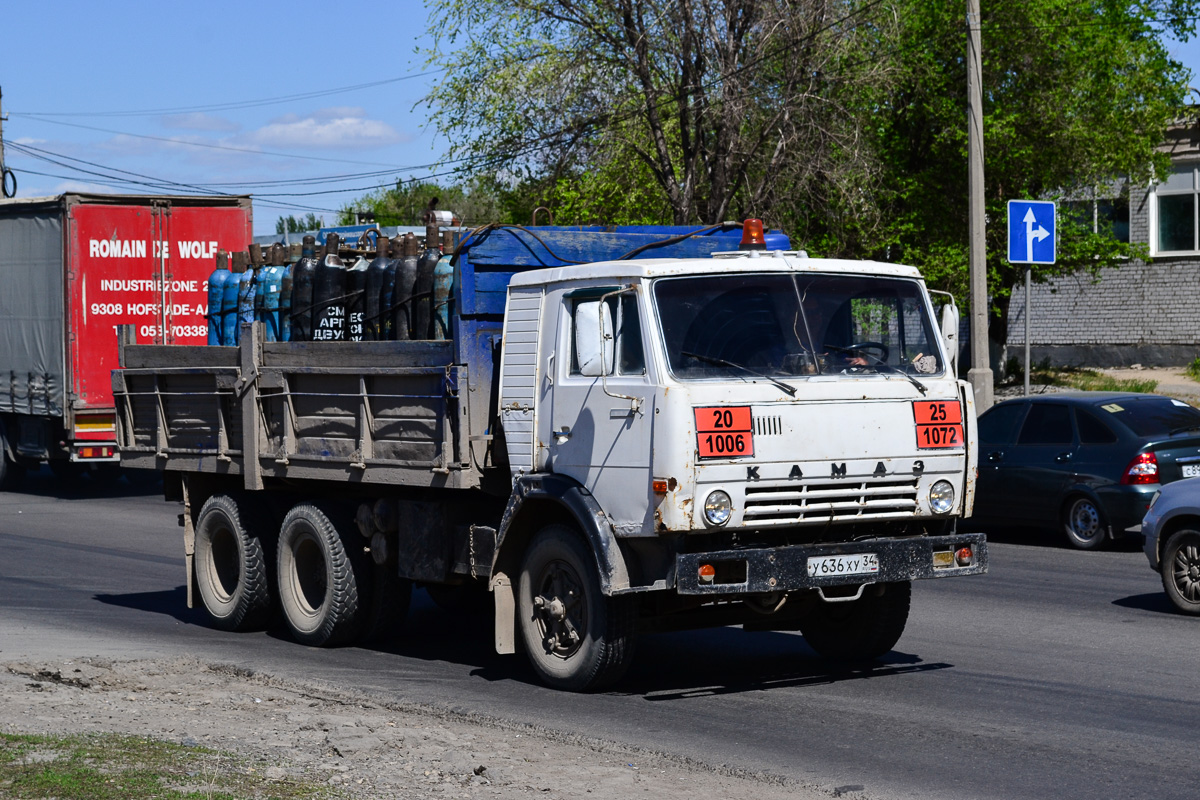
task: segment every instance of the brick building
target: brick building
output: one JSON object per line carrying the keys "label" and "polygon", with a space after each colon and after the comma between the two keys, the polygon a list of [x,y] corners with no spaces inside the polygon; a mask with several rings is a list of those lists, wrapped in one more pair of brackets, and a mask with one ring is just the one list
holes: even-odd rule
{"label": "brick building", "polygon": [[[1030,340],[1033,361],[1049,357],[1053,364],[1107,367],[1134,364],[1173,366],[1187,364],[1200,355],[1200,128],[1194,123],[1173,128],[1164,147],[1173,159],[1173,170],[1164,182],[1147,186],[1130,186],[1124,181],[1094,192],[1096,197],[1059,203],[1059,214],[1077,214],[1099,226],[1108,220],[1116,237],[1150,245],[1148,261],[1132,260],[1117,269],[1104,269],[1095,277],[1084,272],[1033,285]],[[1019,355],[1025,344],[1025,294],[1023,284],[1014,288],[1009,312],[1008,355]]]}

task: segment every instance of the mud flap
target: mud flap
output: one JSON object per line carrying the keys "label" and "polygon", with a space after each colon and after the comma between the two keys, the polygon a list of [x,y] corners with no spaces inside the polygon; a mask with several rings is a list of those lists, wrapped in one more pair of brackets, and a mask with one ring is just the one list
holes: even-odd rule
{"label": "mud flap", "polygon": [[489,587],[493,594],[495,613],[495,649],[498,654],[513,654],[517,652],[515,617],[515,598],[510,578],[505,573],[496,573],[491,579]]}
{"label": "mud flap", "polygon": [[184,548],[185,560],[187,608],[192,609],[194,605],[193,595],[194,591],[194,567],[195,529],[191,512],[189,491],[187,478],[182,479],[182,490],[183,512],[181,516],[181,522],[184,529]]}

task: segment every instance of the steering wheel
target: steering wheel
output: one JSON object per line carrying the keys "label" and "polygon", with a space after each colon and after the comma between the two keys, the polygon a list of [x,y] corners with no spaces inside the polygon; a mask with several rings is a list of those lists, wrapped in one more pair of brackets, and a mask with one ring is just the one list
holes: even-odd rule
{"label": "steering wheel", "polygon": [[890,352],[888,346],[880,342],[868,341],[864,341],[849,345],[843,349],[847,351],[862,351],[875,350],[879,353],[877,360],[881,362],[886,362]]}

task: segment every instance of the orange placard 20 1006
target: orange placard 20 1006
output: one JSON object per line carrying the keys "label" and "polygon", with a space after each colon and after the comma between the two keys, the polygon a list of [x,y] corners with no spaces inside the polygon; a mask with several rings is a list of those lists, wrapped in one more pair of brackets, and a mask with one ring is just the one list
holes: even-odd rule
{"label": "orange placard 20 1006", "polygon": [[750,406],[738,407],[710,407],[694,409],[696,423],[698,455],[700,459],[711,458],[735,458],[752,456],[754,452],[753,445],[752,422]]}
{"label": "orange placard 20 1006", "polygon": [[961,405],[959,401],[917,401],[912,404],[916,426],[917,448],[922,449],[961,448],[964,444]]}

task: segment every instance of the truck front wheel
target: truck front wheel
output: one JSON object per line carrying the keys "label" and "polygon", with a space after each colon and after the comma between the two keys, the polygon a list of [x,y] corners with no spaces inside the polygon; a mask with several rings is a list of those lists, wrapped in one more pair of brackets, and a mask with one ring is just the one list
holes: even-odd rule
{"label": "truck front wheel", "polygon": [[269,620],[271,609],[270,586],[262,537],[268,533],[257,518],[246,512],[236,500],[226,494],[209,497],[202,507],[196,524],[194,553],[196,584],[205,607],[219,629],[235,631],[252,629],[264,626]]}
{"label": "truck front wheel", "polygon": [[839,660],[868,660],[878,658],[890,651],[899,640],[905,628],[911,600],[911,582],[900,582],[875,584],[866,587],[861,598],[851,602],[819,602],[800,624],[800,631],[809,645],[822,656]]}
{"label": "truck front wheel", "polygon": [[549,687],[571,691],[595,690],[615,682],[625,673],[632,659],[635,634],[635,608],[629,598],[605,597],[601,591],[596,561],[577,531],[567,526],[556,524],[545,527],[536,534],[524,558],[518,582],[518,620],[524,647],[539,678]]}
{"label": "truck front wheel", "polygon": [[278,545],[278,585],[280,602],[286,622],[293,636],[298,642],[312,646],[335,646],[352,640],[359,633],[366,616],[364,608],[369,599],[369,569],[362,556],[361,546],[354,548],[356,532],[343,535],[324,510],[312,504],[304,503],[293,507],[284,518]]}

